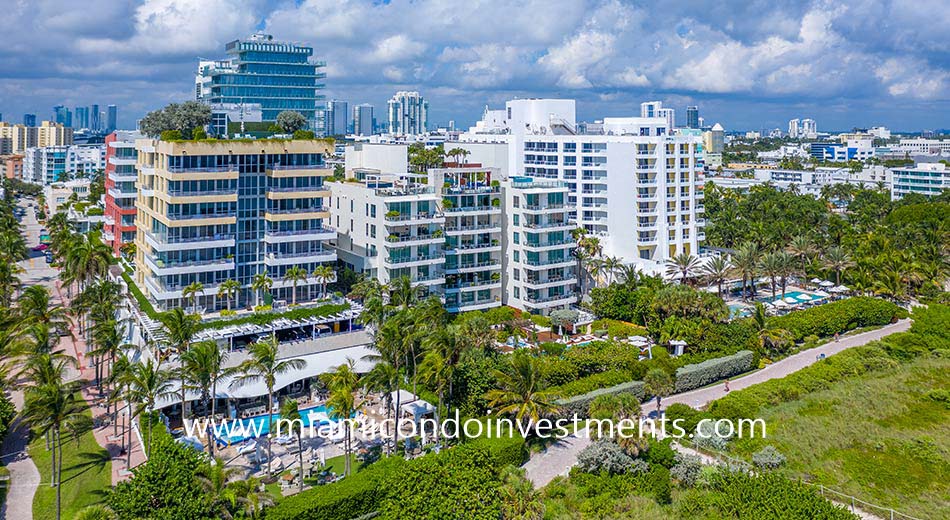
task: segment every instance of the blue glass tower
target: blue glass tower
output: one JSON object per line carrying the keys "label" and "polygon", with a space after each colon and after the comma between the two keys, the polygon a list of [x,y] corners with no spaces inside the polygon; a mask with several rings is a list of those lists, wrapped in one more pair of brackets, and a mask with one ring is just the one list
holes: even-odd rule
{"label": "blue glass tower", "polygon": [[287,42],[275,41],[271,35],[255,34],[248,38],[232,41],[225,48],[230,57],[222,61],[200,61],[196,82],[196,99],[209,104],[234,103],[261,104],[263,122],[273,122],[281,111],[290,110],[300,112],[310,123],[311,129],[318,129],[318,108],[322,109],[324,96],[320,94],[323,84],[325,62],[311,60],[313,48]]}

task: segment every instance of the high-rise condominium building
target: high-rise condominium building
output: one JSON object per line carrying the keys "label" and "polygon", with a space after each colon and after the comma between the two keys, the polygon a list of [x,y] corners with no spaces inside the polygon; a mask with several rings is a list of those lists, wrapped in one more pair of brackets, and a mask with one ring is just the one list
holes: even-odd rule
{"label": "high-rise condominium building", "polygon": [[686,110],[687,128],[693,129],[700,128],[699,119],[699,111],[697,106],[688,106]]}
{"label": "high-rise condominium building", "polygon": [[90,130],[95,131],[100,131],[102,128],[101,120],[102,121],[101,115],[98,104],[92,104],[90,107]]}
{"label": "high-rise condominium building", "polygon": [[73,144],[73,130],[62,125],[47,121],[43,121],[39,127],[32,127],[24,125],[12,125],[0,122],[0,138],[9,138],[11,142],[11,153],[24,153],[27,148],[66,145]]}
{"label": "high-rise condominium building", "polygon": [[83,177],[102,169],[104,161],[104,145],[54,145],[31,148],[27,149],[24,154],[23,180],[37,184],[49,185],[54,182],[62,181],[67,174],[72,177]]}
{"label": "high-rise condominium building", "polygon": [[357,135],[369,136],[375,133],[375,128],[374,106],[370,104],[361,104],[353,107],[353,132]]}
{"label": "high-rise condominium building", "polygon": [[117,105],[108,105],[107,109],[107,113],[106,126],[105,130],[107,133],[111,133],[116,130],[117,126]]}
{"label": "high-rise condominium building", "polygon": [[717,122],[710,130],[703,133],[703,144],[705,152],[709,154],[721,154],[724,150],[725,141],[724,128]]}
{"label": "high-rise condominium building", "polygon": [[117,131],[105,137],[106,154],[105,173],[105,184],[104,239],[113,249],[115,255],[119,256],[122,245],[135,242],[136,231],[135,224],[137,189],[136,191],[137,173],[136,167],[137,157],[135,141],[144,137],[136,131]]}
{"label": "high-rise condominium building", "polygon": [[789,121],[788,128],[788,134],[789,138],[797,138],[800,136],[801,132],[800,124],[800,120],[796,118]]}
{"label": "high-rise condominium building", "polygon": [[811,119],[803,119],[802,122],[801,132],[805,138],[812,139],[817,138],[817,124],[815,120]]}
{"label": "high-rise condominium building", "polygon": [[[704,158],[699,135],[670,135],[666,119],[655,117],[605,118],[595,131],[579,134],[576,129],[574,100],[527,99],[507,102],[505,111],[485,111],[493,122],[481,122],[459,137],[461,141],[476,143],[505,143],[507,148],[506,167],[512,176],[524,176],[540,181],[561,181],[566,188],[566,219],[599,237],[606,256],[619,257],[626,263],[638,263],[644,270],[661,271],[666,260],[682,252],[696,254],[703,239],[703,176]],[[484,165],[495,165],[489,154],[479,157]],[[472,144],[473,157],[477,157],[479,145]]]}
{"label": "high-rise condominium building", "polygon": [[308,121],[311,129],[322,130],[318,125],[318,104],[322,109],[322,94],[325,62],[312,60],[313,48],[292,43],[274,40],[272,35],[258,33],[246,38],[227,43],[225,49],[230,58],[219,61],[200,61],[196,79],[196,99],[209,104],[232,103],[256,103],[261,105],[263,121],[275,121],[280,111],[291,110],[301,113]]}
{"label": "high-rise condominium building", "polygon": [[427,129],[427,122],[428,102],[417,92],[398,91],[388,102],[389,133],[400,135],[416,135],[425,133]]}
{"label": "high-rise condominium building", "polygon": [[[329,216],[325,201],[330,194],[322,181],[333,172],[325,164],[325,157],[334,151],[326,143],[313,140],[261,141],[173,142],[144,139],[136,141],[139,171],[136,228],[136,280],[159,308],[188,307],[192,302],[183,300],[182,289],[195,281],[203,284],[204,290],[198,298],[198,306],[208,310],[257,304],[262,292],[251,287],[256,276],[263,275],[272,280],[271,295],[290,304],[294,299],[294,284],[284,276],[293,266],[306,270],[307,278],[296,283],[296,302],[316,297],[322,280],[312,274],[318,266],[337,261],[335,252],[323,244],[336,236],[335,230],[324,225]],[[218,296],[217,285],[231,278],[242,285],[237,297],[231,300]]]}
{"label": "high-rise condominium building", "polygon": [[74,111],[76,125],[78,128],[87,129],[89,128],[89,108],[85,107],[77,106]]}
{"label": "high-rise condominium building", "polygon": [[62,105],[58,105],[53,108],[53,114],[55,123],[64,125],[65,127],[70,128],[72,127],[72,113],[69,109]]}
{"label": "high-rise condominium building", "polygon": [[337,135],[346,135],[348,127],[348,102],[339,100],[331,100],[326,103],[325,119],[326,135],[330,136]]}
{"label": "high-rise condominium building", "polygon": [[641,117],[648,118],[663,118],[667,124],[667,133],[670,133],[675,126],[675,110],[671,108],[663,108],[661,101],[652,101],[650,102],[641,103]]}
{"label": "high-rise condominium building", "polygon": [[29,127],[36,127],[36,114],[23,114],[23,125]]}

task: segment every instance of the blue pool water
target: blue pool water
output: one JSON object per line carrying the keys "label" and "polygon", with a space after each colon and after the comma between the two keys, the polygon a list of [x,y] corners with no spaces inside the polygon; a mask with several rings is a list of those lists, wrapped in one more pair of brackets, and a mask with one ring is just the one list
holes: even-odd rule
{"label": "blue pool water", "polygon": [[732,318],[741,317],[746,317],[751,315],[751,312],[746,306],[738,304],[729,304],[730,314]]}
{"label": "blue pool water", "polygon": [[[220,441],[231,444],[239,443],[251,438],[267,435],[270,424],[280,419],[280,414],[272,414],[268,422],[268,416],[258,416],[249,418],[230,420],[226,423],[229,429],[221,428],[219,432],[215,435]],[[330,413],[324,405],[298,410],[305,428],[309,428],[313,422],[315,430],[321,424],[329,424],[326,420],[320,420],[310,416],[321,412]]]}
{"label": "blue pool water", "polygon": [[[816,302],[821,301],[824,297],[815,296],[814,294],[797,291],[787,291],[785,294],[785,298],[793,298],[801,302]],[[782,299],[782,296],[778,291],[774,299],[770,297],[762,299],[764,301],[771,302]],[[802,298],[803,295],[808,296],[808,298]]]}

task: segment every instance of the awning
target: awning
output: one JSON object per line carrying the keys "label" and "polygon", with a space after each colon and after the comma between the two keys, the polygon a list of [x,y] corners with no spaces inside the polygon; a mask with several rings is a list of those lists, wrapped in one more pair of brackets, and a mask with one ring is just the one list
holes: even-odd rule
{"label": "awning", "polygon": [[397,401],[397,396],[401,408],[406,404],[410,403],[419,399],[416,395],[408,391],[400,389],[400,390],[391,393],[390,397],[391,399],[391,406],[395,408]]}
{"label": "awning", "polygon": [[681,340],[672,340],[669,342],[671,346],[688,346],[688,342]]}
{"label": "awning", "polygon": [[818,284],[822,287],[833,287],[834,285],[834,283],[830,281],[822,281]]}
{"label": "awning", "polygon": [[401,404],[400,409],[403,415],[411,415],[417,419],[422,416],[434,413],[435,411],[435,407],[426,401],[419,399],[416,400],[402,405]]}

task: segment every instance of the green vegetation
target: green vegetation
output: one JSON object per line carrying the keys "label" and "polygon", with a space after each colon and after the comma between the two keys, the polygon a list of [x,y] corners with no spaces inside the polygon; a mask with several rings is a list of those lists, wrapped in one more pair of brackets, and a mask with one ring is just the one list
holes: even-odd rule
{"label": "green vegetation", "polygon": [[150,318],[156,321],[160,319],[160,314],[154,308],[151,303],[134,282],[129,274],[124,270],[121,275],[133,296],[138,304],[139,309],[143,312]]}
{"label": "green vegetation", "polygon": [[201,322],[198,330],[223,328],[229,326],[249,324],[261,325],[265,325],[279,319],[285,319],[294,320],[333,315],[349,309],[349,305],[345,303],[340,304],[327,304],[315,307],[297,308],[285,312],[273,313],[258,313],[246,315],[238,318],[207,321]]}
{"label": "green vegetation", "polygon": [[194,131],[208,124],[211,120],[211,108],[206,104],[194,101],[190,101],[179,104],[173,103],[160,109],[150,112],[143,117],[139,124],[143,133],[152,138],[159,137],[163,140],[171,140],[192,139]]}
{"label": "green vegetation", "polygon": [[[90,505],[101,503],[111,486],[111,461],[108,453],[98,445],[91,430],[91,415],[87,410],[84,415],[89,424],[75,436],[63,435],[61,490],[62,518],[71,518],[82,509]],[[28,448],[30,456],[40,472],[40,482],[33,500],[33,518],[53,518],[57,517],[56,506],[56,489],[50,485],[56,475],[51,471],[53,451],[47,449],[45,439],[37,436],[30,444]]]}
{"label": "green vegetation", "polygon": [[771,326],[789,331],[797,342],[809,336],[827,337],[861,327],[886,325],[908,315],[905,311],[892,302],[870,297],[855,297],[791,313],[770,320]]}

